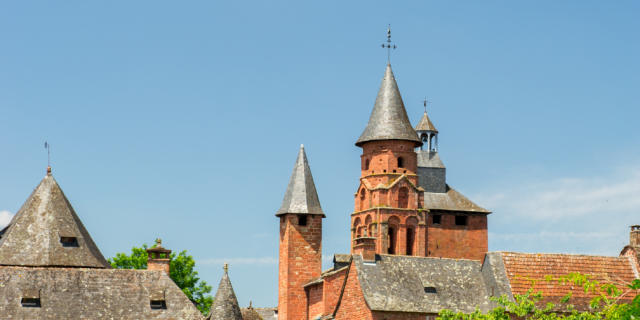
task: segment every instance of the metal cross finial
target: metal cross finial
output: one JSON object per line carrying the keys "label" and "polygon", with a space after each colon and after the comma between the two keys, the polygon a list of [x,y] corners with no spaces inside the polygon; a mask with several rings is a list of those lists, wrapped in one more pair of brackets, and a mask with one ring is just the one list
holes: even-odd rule
{"label": "metal cross finial", "polygon": [[390,53],[391,49],[395,49],[398,47],[394,44],[392,44],[391,38],[391,34],[390,23],[388,26],[387,35],[387,39],[386,44],[382,43],[382,48],[386,48],[387,49],[388,59],[388,64],[390,61]]}
{"label": "metal cross finial", "polygon": [[432,102],[429,100],[428,99],[426,96],[423,102],[424,108],[424,112],[427,113],[427,107],[428,103]]}

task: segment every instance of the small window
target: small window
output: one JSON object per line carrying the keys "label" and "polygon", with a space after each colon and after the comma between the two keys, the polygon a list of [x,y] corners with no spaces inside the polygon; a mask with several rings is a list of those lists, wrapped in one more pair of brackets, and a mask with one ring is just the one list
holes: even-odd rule
{"label": "small window", "polygon": [[22,297],[21,302],[22,307],[38,308],[41,307],[40,298],[23,298]]}
{"label": "small window", "polygon": [[151,300],[150,303],[150,308],[155,310],[162,309],[167,309],[166,302],[165,300]]}
{"label": "small window", "polygon": [[370,160],[368,159],[366,159],[365,164],[365,170],[369,170],[370,162]]}
{"label": "small window", "polygon": [[463,226],[467,225],[467,216],[456,216],[455,219],[455,224],[459,226]]}
{"label": "small window", "polygon": [[397,166],[400,168],[404,168],[404,159],[402,157],[398,157],[397,160]]}
{"label": "small window", "polygon": [[60,236],[60,241],[63,247],[78,247],[79,245],[76,237],[74,237],[62,236],[61,238]]}
{"label": "small window", "polygon": [[435,287],[429,286],[428,287],[424,287],[425,294],[426,293],[435,293],[433,294],[437,293],[437,291]]}
{"label": "small window", "polygon": [[299,215],[298,218],[298,225],[301,226],[307,226],[307,215]]}
{"label": "small window", "polygon": [[433,220],[433,224],[441,224],[441,220],[442,216],[440,215],[433,215],[432,220]]}

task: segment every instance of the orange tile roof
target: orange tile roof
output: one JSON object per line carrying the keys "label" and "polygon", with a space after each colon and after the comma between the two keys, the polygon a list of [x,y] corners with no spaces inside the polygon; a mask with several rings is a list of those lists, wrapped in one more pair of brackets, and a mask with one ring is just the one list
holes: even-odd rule
{"label": "orange tile roof", "polygon": [[559,302],[560,298],[572,291],[572,297],[571,301],[579,310],[588,307],[589,301],[597,295],[593,293],[585,293],[581,286],[570,283],[561,284],[557,281],[549,281],[545,279],[549,276],[555,279],[573,273],[579,273],[590,276],[591,280],[597,281],[601,284],[614,284],[623,291],[622,300],[625,301],[631,299],[635,296],[636,292],[630,292],[626,285],[636,278],[636,271],[627,257],[589,256],[585,255],[527,253],[503,252],[502,254],[507,275],[513,294],[525,294],[529,288],[543,292],[544,301]]}

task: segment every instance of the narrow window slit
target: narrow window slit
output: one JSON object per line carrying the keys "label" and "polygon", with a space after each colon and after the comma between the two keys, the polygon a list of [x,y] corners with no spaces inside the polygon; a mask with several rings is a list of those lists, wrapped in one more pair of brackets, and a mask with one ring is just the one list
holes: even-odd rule
{"label": "narrow window slit", "polygon": [[150,308],[155,310],[162,309],[167,309],[166,302],[165,300],[151,300],[150,303]]}
{"label": "narrow window slit", "polygon": [[21,300],[21,303],[22,307],[26,307],[37,308],[41,307],[40,298],[24,298],[24,296]]}

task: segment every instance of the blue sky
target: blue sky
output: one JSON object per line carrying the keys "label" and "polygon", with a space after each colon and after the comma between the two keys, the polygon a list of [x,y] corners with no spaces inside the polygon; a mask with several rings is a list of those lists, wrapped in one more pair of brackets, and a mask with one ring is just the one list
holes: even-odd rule
{"label": "blue sky", "polygon": [[273,216],[280,205],[300,143],[304,143],[324,211],[324,255],[348,252],[350,214],[358,179],[360,149],[354,146],[369,117],[386,62],[386,52],[380,48],[389,22],[398,48],[392,55],[392,65],[410,117],[414,123],[421,117],[423,97],[430,97],[430,116],[440,131],[440,154],[448,169],[448,183],[494,213],[489,218],[490,250],[586,253],[616,255],[628,239],[628,225],[640,222],[640,118],[639,3],[632,1],[492,1],[320,2],[228,1],[111,1],[15,2],[0,3],[0,225],[16,212],[46,172],[45,139],[51,143],[53,173],[106,257],[160,237],[171,250],[187,250],[196,258],[201,277],[216,288],[225,261],[230,262],[230,274],[241,305],[274,306],[277,302],[278,220]]}

